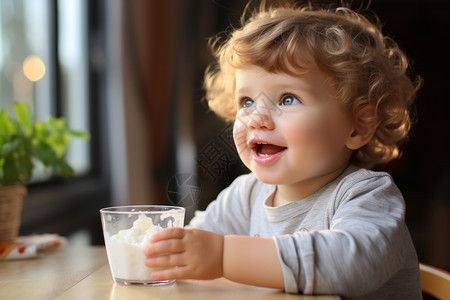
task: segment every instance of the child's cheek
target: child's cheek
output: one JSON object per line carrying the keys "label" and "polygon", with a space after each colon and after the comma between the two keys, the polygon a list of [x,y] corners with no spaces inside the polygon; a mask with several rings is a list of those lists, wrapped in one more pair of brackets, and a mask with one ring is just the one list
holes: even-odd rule
{"label": "child's cheek", "polygon": [[233,136],[234,138],[235,134],[237,131],[241,123],[239,118],[237,117],[235,120],[233,128]]}
{"label": "child's cheek", "polygon": [[238,152],[241,152],[246,146],[247,148],[247,128],[246,123],[244,123],[242,119],[237,116],[237,117],[234,123],[233,132],[233,138]]}

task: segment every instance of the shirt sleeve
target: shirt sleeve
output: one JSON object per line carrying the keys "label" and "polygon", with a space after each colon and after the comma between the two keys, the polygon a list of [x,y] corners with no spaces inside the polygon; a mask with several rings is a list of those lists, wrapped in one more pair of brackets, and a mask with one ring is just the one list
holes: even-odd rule
{"label": "shirt sleeve", "polygon": [[384,175],[351,181],[339,186],[335,195],[336,211],[330,222],[330,229],[307,232],[297,232],[292,234],[275,237],[277,247],[282,265],[286,291],[293,293],[302,292],[306,294],[338,294],[348,297],[355,297],[369,293],[379,288],[390,278],[400,270],[408,253],[404,251],[404,245],[410,243],[409,233],[403,220],[405,207],[401,193],[388,175]]}
{"label": "shirt sleeve", "polygon": [[227,188],[222,191],[214,201],[210,203],[205,211],[197,211],[194,217],[186,228],[195,228],[212,231],[225,235],[229,234],[242,235],[248,235],[250,224],[250,209],[252,196],[252,192],[256,183],[256,179],[253,174],[247,174],[239,177]]}

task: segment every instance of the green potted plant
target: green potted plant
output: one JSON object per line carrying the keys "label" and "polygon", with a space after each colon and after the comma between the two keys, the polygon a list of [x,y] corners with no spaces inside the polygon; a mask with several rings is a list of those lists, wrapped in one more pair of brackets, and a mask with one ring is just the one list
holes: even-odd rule
{"label": "green potted plant", "polygon": [[32,178],[34,169],[37,163],[42,163],[46,169],[51,169],[56,176],[67,177],[73,175],[73,170],[63,157],[71,137],[89,139],[89,134],[85,132],[78,132],[68,129],[64,119],[51,116],[44,122],[34,121],[32,117],[30,106],[25,102],[15,102],[14,107],[16,118],[10,117],[5,106],[0,112],[0,242],[11,241],[17,236],[20,225],[20,220],[23,198],[26,193],[25,183]]}

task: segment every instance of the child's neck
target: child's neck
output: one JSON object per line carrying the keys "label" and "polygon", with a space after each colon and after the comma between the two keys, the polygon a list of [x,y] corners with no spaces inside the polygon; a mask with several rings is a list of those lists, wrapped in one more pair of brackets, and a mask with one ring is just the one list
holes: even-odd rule
{"label": "child's neck", "polygon": [[312,195],[324,186],[335,179],[346,169],[347,165],[345,165],[329,173],[322,176],[299,182],[293,184],[285,185],[278,185],[272,200],[272,206],[275,207],[281,206],[288,203],[296,201],[300,201]]}

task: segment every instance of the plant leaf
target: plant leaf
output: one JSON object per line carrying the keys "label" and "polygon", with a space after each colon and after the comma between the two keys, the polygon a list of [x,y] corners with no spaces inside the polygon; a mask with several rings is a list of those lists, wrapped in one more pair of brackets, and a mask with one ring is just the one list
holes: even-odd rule
{"label": "plant leaf", "polygon": [[18,164],[16,158],[14,154],[10,154],[6,159],[5,157],[5,162],[3,166],[3,174],[2,183],[3,185],[7,185],[15,183],[21,180],[21,176],[20,175],[19,170],[17,167]]}
{"label": "plant leaf", "polygon": [[60,159],[58,159],[56,163],[53,166],[53,170],[56,176],[67,177],[73,175],[73,170],[71,166],[67,164],[64,160]]}
{"label": "plant leaf", "polygon": [[23,131],[26,136],[30,136],[32,133],[33,127],[33,123],[31,111],[30,106],[25,102],[15,102],[14,104],[14,108],[16,112],[18,122],[20,125]]}
{"label": "plant leaf", "polygon": [[45,143],[40,142],[35,145],[33,145],[33,152],[36,158],[41,161],[44,165],[44,166],[48,167],[56,163],[57,159],[57,157],[55,153],[51,147]]}
{"label": "plant leaf", "polygon": [[7,108],[5,107],[1,110],[0,115],[0,135],[5,136],[15,134],[16,132],[14,124],[9,118],[7,112]]}
{"label": "plant leaf", "polygon": [[69,134],[74,137],[81,138],[86,140],[90,139],[90,134],[87,132],[82,132],[78,131],[68,130]]}
{"label": "plant leaf", "polygon": [[23,155],[19,155],[18,160],[18,170],[21,175],[21,179],[24,181],[28,181],[31,177],[32,175],[32,171],[34,167],[34,165],[30,157],[27,153],[23,153]]}
{"label": "plant leaf", "polygon": [[1,146],[1,148],[0,155],[5,156],[17,150],[21,145],[23,141],[22,140],[20,137],[15,137],[11,142],[5,143]]}
{"label": "plant leaf", "polygon": [[67,128],[65,119],[51,116],[44,122],[35,122],[32,117],[32,112],[30,106],[25,102],[15,102],[14,107],[16,114],[16,119],[9,118],[6,106],[0,110],[0,185],[10,184],[27,181],[31,178],[34,166],[34,162],[39,161],[47,168],[52,168],[53,172],[56,176],[68,176],[73,175],[73,170],[70,165],[66,162],[63,156],[66,151],[71,137],[89,139],[91,135],[87,132],[74,131]]}
{"label": "plant leaf", "polygon": [[57,157],[62,157],[62,156],[65,152],[69,142],[70,138],[69,134],[65,132],[54,132],[49,136],[45,139],[45,140],[50,147],[52,148],[55,153]]}

